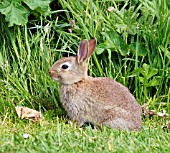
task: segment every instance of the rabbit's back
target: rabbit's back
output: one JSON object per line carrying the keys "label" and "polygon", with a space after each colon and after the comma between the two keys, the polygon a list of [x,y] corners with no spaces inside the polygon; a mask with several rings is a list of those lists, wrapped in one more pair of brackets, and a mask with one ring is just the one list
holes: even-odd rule
{"label": "rabbit's back", "polygon": [[126,129],[126,125],[129,130],[130,128],[135,129],[139,129],[141,126],[141,114],[140,107],[133,96],[126,87],[110,78],[96,78],[88,77],[76,83],[68,85],[61,85],[60,90],[61,99],[65,108],[67,112],[70,117],[76,120],[81,124],[84,122],[102,123],[111,127],[116,128]]}

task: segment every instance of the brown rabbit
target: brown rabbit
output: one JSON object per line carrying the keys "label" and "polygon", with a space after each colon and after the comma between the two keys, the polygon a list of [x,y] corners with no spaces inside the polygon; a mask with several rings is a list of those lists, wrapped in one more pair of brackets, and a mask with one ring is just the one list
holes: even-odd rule
{"label": "brown rabbit", "polygon": [[129,130],[139,130],[142,125],[141,112],[140,107],[134,97],[129,91],[126,87],[110,78],[101,77],[99,78],[94,78],[87,75],[88,67],[88,59],[92,54],[96,46],[96,39],[94,38],[89,41],[84,39],[79,46],[78,53],[76,57],[65,57],[59,60],[51,67],[49,71],[50,75],[54,80],[58,80],[60,83],[60,96],[64,107],[67,112],[69,117],[77,121],[78,125],[82,125],[86,122],[92,123],[97,126],[101,124],[114,128],[118,129]]}

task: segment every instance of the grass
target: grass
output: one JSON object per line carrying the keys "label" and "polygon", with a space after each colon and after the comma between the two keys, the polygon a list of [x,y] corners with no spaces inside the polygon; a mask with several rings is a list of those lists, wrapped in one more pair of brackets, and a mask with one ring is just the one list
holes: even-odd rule
{"label": "grass", "polygon": [[[9,28],[0,13],[1,24],[0,22],[0,89],[0,134],[0,152],[103,152],[169,152],[168,144],[170,137],[168,132],[162,130],[162,126],[169,120],[169,117],[164,120],[156,117],[150,120],[145,118],[143,121],[143,127],[140,132],[124,132],[111,129],[104,127],[100,130],[93,130],[89,127],[81,128],[68,124],[66,120],[61,118],[65,113],[61,106],[58,91],[58,83],[53,81],[48,74],[49,67],[65,53],[72,54],[76,54],[78,45],[82,39],[89,39],[92,37],[96,37],[98,41],[97,47],[89,63],[89,74],[95,77],[101,76],[113,78],[128,87],[135,96],[140,104],[148,103],[150,109],[161,112],[165,109],[169,115],[170,113],[170,26],[169,3],[165,0],[141,0],[137,1],[133,0],[121,1],[81,1],[77,0],[71,1],[60,0],[56,5],[60,7],[61,11],[57,11],[47,18],[42,16],[40,21],[34,20],[30,20],[27,25],[20,27],[16,26]],[[42,112],[44,117],[42,121],[35,123],[18,119],[14,107],[23,105]],[[29,29],[29,26],[38,25],[46,27],[34,30]],[[22,138],[24,133],[31,134],[27,139]],[[111,13],[106,10],[110,7],[115,7]],[[72,18],[76,24],[69,25]],[[71,28],[72,33],[67,30]]]}
{"label": "grass", "polygon": [[[23,121],[16,119],[14,124],[10,119],[5,120],[4,124],[0,128],[1,135],[0,140],[0,152],[64,152],[125,152],[153,152],[157,153],[162,152],[169,152],[170,150],[169,146],[170,136],[169,132],[162,130],[163,121],[155,119],[149,120],[144,121],[144,125],[140,132],[134,132],[120,131],[112,129],[106,127],[102,127],[101,130],[95,130],[88,126],[84,128],[78,128],[73,124],[69,124],[64,120],[57,118],[51,119],[45,119],[39,122],[34,123],[27,121]],[[23,134],[29,134],[28,138],[24,138]]]}

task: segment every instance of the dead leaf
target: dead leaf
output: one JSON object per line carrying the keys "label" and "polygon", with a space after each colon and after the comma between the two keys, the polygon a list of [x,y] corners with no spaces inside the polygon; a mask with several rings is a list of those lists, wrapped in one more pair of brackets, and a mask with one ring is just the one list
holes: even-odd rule
{"label": "dead leaf", "polygon": [[27,107],[20,106],[16,106],[15,108],[18,116],[20,117],[18,118],[25,119],[29,119],[33,121],[34,122],[38,120],[42,117],[41,113],[35,110],[31,109]]}
{"label": "dead leaf", "polygon": [[70,33],[72,33],[72,29],[69,28],[68,31]]}
{"label": "dead leaf", "polygon": [[73,19],[71,19],[70,22],[71,27],[74,27],[75,25],[75,20]]}
{"label": "dead leaf", "polygon": [[148,103],[146,103],[141,106],[143,115],[146,116],[150,117],[148,118],[152,117],[152,116],[157,114],[155,110],[149,110],[149,108]]}
{"label": "dead leaf", "polygon": [[164,129],[162,130],[167,130],[165,131],[170,130],[170,121],[167,121],[165,126],[161,127]]}

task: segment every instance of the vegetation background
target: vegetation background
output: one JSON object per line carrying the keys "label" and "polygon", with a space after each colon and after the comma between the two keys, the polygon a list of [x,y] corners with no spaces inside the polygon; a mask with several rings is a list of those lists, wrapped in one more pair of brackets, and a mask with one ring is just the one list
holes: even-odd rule
{"label": "vegetation background", "polygon": [[[100,151],[123,152],[168,152],[170,149],[168,143],[170,136],[167,132],[162,129],[162,126],[169,128],[170,98],[170,0],[100,0],[92,1],[88,0],[84,1],[78,0],[61,0],[57,1],[53,0],[39,0],[35,1],[23,0],[0,0],[0,88],[0,119],[1,123],[0,128],[1,133],[0,142],[0,152],[7,152],[89,152]],[[76,54],[79,43],[83,39],[89,39],[92,37],[96,37],[98,41],[97,47],[89,63],[89,74],[95,77],[101,76],[113,78],[128,87],[141,105],[147,103],[147,112],[143,118],[143,127],[140,133],[132,132],[118,131],[104,127],[100,130],[94,130],[90,127],[78,128],[64,117],[65,113],[61,106],[58,93],[58,83],[53,81],[49,76],[48,71],[49,67],[58,59],[64,56]],[[43,113],[44,119],[37,123],[18,119],[14,106],[26,106],[37,110]],[[162,115],[156,115],[150,118],[151,112]],[[28,138],[23,138],[23,133],[28,133]]]}

